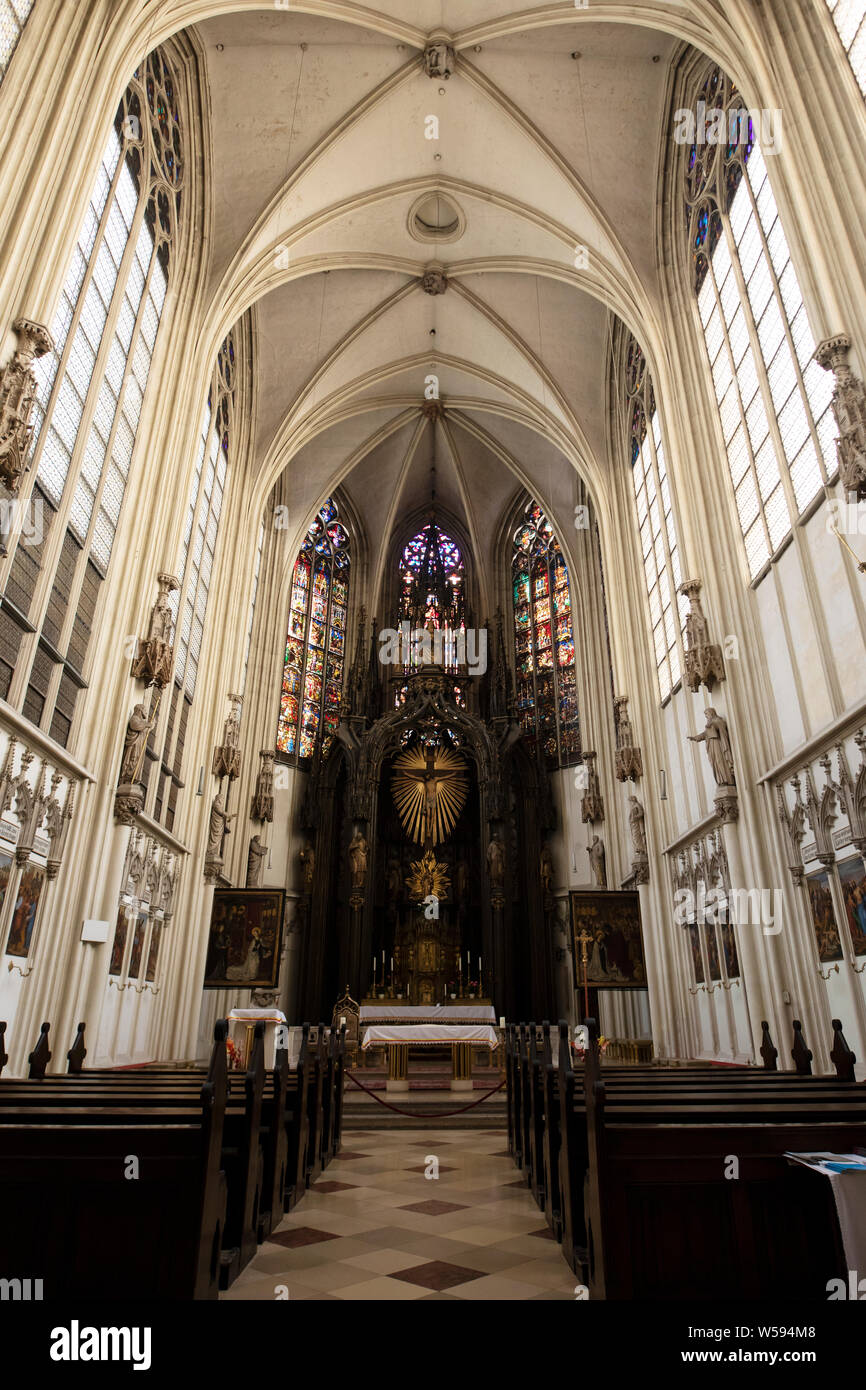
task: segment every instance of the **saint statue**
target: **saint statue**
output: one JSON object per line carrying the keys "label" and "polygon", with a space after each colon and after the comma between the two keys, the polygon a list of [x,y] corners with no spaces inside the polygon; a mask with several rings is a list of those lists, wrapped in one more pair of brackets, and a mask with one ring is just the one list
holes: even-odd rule
{"label": "saint statue", "polygon": [[545,897],[549,897],[552,891],[552,885],[554,868],[550,846],[545,842],[541,847],[539,865],[542,890]]}
{"label": "saint statue", "polygon": [[349,856],[352,878],[352,889],[357,890],[363,890],[366,882],[368,844],[360,829],[356,828],[349,846]]}
{"label": "saint statue", "polygon": [[634,850],[639,857],[647,858],[647,844],[645,826],[644,810],[640,803],[634,795],[630,795],[629,800],[632,804],[629,819],[630,828]]}
{"label": "saint statue", "polygon": [[705,744],[707,753],[715,781],[720,787],[732,787],[736,785],[732,749],[726,721],[711,706],[705,709],[706,728],[701,734],[689,737],[689,741]]}
{"label": "saint statue", "polygon": [[255,834],[251,839],[249,845],[246,878],[246,888],[259,888],[263,864],[263,859],[268,851],[268,847],[262,843],[259,834]]}
{"label": "saint statue", "polygon": [[599,836],[595,835],[587,851],[589,856],[591,869],[594,877],[595,883],[600,887],[606,888],[606,860],[604,844]]}
{"label": "saint statue", "polygon": [[401,876],[399,860],[393,857],[389,860],[386,878],[386,888],[389,901],[396,901],[401,891]]}
{"label": "saint statue", "polygon": [[502,889],[504,882],[504,844],[499,836],[495,836],[489,843],[487,851],[487,865],[492,889]]}
{"label": "saint statue", "polygon": [[312,889],[315,865],[315,850],[311,842],[307,842],[300,848],[299,857],[302,868],[302,885],[304,893],[310,893]]}
{"label": "saint statue", "polygon": [[124,749],[120,772],[120,785],[129,785],[136,781],[144,754],[144,750],[151,727],[150,717],[143,703],[139,702],[135,706],[129,719],[124,744]]}
{"label": "saint statue", "polygon": [[228,814],[225,808],[225,801],[223,793],[219,791],[213,801],[210,816],[209,834],[206,858],[213,860],[222,860],[223,837],[230,832],[228,822],[236,817],[236,813]]}

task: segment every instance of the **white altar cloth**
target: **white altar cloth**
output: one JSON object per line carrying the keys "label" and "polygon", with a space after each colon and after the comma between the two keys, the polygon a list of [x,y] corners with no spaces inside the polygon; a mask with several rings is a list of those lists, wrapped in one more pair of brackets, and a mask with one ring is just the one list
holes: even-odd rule
{"label": "white altar cloth", "polygon": [[360,1024],[377,1022],[436,1023],[453,1023],[462,1022],[495,1023],[496,1015],[492,1005],[445,1005],[439,1004],[417,1005],[403,1005],[384,1000],[374,1005],[362,1005],[360,1009]]}
{"label": "white altar cloth", "polygon": [[495,1030],[488,1025],[465,1023],[457,1024],[374,1025],[367,1028],[361,1045],[362,1049],[390,1044],[431,1045],[444,1045],[466,1043],[493,1048],[498,1046],[498,1039]]}

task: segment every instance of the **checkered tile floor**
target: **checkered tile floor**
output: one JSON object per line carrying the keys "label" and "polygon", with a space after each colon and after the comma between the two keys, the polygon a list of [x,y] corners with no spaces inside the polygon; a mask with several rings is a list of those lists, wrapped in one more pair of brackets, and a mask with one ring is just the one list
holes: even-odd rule
{"label": "checkered tile floor", "polygon": [[[515,1169],[498,1131],[351,1131],[349,1142],[295,1209],[270,1236],[224,1298],[247,1300],[286,1298],[304,1300],[573,1300],[577,1280],[566,1264],[526,1186],[515,1183]],[[428,1177],[431,1155],[438,1160],[438,1178]]]}

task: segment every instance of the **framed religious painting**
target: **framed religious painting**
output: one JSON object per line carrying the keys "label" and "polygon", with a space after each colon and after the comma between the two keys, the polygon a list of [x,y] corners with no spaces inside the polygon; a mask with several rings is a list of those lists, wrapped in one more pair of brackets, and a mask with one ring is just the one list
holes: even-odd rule
{"label": "framed religious painting", "polygon": [[[570,893],[574,977],[576,988],[630,989],[646,989],[646,974],[638,893],[633,891],[576,891]],[[584,953],[586,957],[586,976],[584,980]]]}
{"label": "framed religious painting", "polygon": [[866,871],[863,859],[859,856],[837,864],[838,874],[855,957],[866,955]]}
{"label": "framed religious painting", "polygon": [[6,954],[25,958],[29,953],[35,923],[45,878],[45,869],[38,865],[28,865],[23,868],[18,887],[18,891],[6,946]]}
{"label": "framed religious painting", "polygon": [[127,906],[121,903],[118,909],[116,924],[108,972],[110,976],[121,976],[129,925],[129,911]]}
{"label": "framed religious painting", "polygon": [[215,889],[203,985],[205,989],[277,987],[285,896],[284,889]]}
{"label": "framed religious painting", "polygon": [[699,985],[705,983],[705,972],[698,925],[694,922],[685,924],[689,939],[695,984]]}
{"label": "framed religious painting", "polygon": [[161,919],[154,919],[152,927],[145,974],[146,983],[154,982],[156,977],[156,970],[163,924]]}
{"label": "framed religious painting", "polygon": [[8,889],[11,874],[12,862],[11,856],[4,851],[0,851],[0,914],[3,907]]}
{"label": "framed religious painting", "polygon": [[822,964],[841,960],[843,956],[842,946],[836,921],[832,894],[828,873],[823,871],[807,877],[807,884],[819,959]]}
{"label": "framed religious painting", "polygon": [[128,972],[129,979],[137,979],[140,973],[144,941],[147,929],[148,915],[146,911],[141,910],[136,912]]}

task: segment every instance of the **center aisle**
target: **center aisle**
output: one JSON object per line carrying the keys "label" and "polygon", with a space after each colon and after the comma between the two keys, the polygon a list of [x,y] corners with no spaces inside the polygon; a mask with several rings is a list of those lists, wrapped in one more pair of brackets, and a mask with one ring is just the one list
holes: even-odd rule
{"label": "center aisle", "polygon": [[[398,1300],[573,1300],[577,1279],[568,1266],[506,1150],[505,1133],[487,1130],[355,1131],[344,1135],[343,1148],[311,1190],[266,1241],[223,1300],[289,1299]],[[438,1178],[424,1176],[434,1168],[430,1158],[438,1159]]]}

